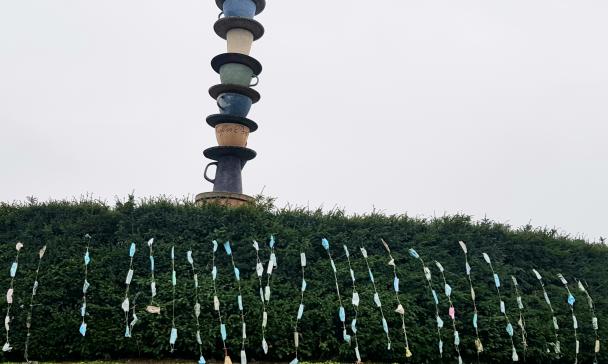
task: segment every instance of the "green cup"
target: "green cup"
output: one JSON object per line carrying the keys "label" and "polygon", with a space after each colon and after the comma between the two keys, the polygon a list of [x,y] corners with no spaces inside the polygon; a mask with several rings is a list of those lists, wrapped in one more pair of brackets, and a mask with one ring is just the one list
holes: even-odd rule
{"label": "green cup", "polygon": [[[220,78],[222,84],[231,84],[238,85],[246,87],[256,86],[258,83],[258,76],[253,74],[253,70],[249,67],[245,65],[238,63],[228,63],[220,66]],[[252,79],[256,78],[255,79],[255,83],[252,84]]]}

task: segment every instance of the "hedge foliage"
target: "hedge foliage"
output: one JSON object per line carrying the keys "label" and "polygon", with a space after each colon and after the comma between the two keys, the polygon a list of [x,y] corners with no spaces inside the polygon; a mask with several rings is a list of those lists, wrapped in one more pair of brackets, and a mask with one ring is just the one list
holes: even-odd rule
{"label": "hedge foliage", "polygon": [[[320,243],[323,237],[328,237],[337,267],[341,291],[346,302],[350,302],[351,282],[342,244],[349,246],[361,298],[358,339],[361,353],[366,361],[432,363],[456,363],[447,300],[441,295],[440,309],[446,325],[442,331],[445,346],[443,359],[438,358],[434,308],[419,263],[406,253],[413,246],[428,263],[438,259],[446,269],[446,278],[451,284],[465,362],[478,362],[473,342],[472,308],[459,239],[467,242],[478,301],[480,334],[485,348],[480,360],[485,363],[510,363],[510,344],[489,268],[480,254],[488,251],[503,282],[502,293],[516,330],[515,342],[522,361],[524,356],[517,321],[516,299],[509,275],[516,276],[523,291],[528,337],[527,363],[570,363],[574,361],[574,339],[566,292],[555,274],[564,273],[575,296],[581,346],[579,362],[591,363],[595,338],[585,297],[576,289],[575,279],[585,280],[595,301],[603,341],[599,362],[608,362],[608,287],[608,247],[557,235],[555,231],[526,227],[518,229],[489,221],[473,222],[470,217],[459,215],[428,220],[386,215],[347,216],[341,211],[326,213],[301,209],[278,210],[267,199],[254,206],[232,209],[159,199],[136,202],[132,197],[111,207],[95,201],[0,204],[0,291],[5,292],[10,283],[9,268],[14,259],[16,241],[24,242],[16,278],[10,337],[14,350],[0,355],[0,360],[22,360],[31,291],[40,247],[46,244],[48,248],[41,267],[38,292],[33,310],[29,357],[41,360],[70,360],[124,358],[198,358],[193,309],[193,278],[185,253],[191,249],[200,276],[201,321],[204,352],[207,359],[223,357],[218,321],[212,306],[211,269],[211,240],[232,241],[235,260],[241,274],[248,333],[247,346],[248,358],[269,361],[290,361],[293,357],[293,326],[299,304],[300,276],[299,253],[305,250],[308,260],[304,318],[300,325],[300,359],[354,361],[353,349],[343,342],[331,266]],[[216,256],[219,295],[228,329],[228,348],[236,361],[240,347],[240,319],[237,308],[236,289],[230,261],[221,247]],[[273,233],[277,242],[278,270],[273,274],[267,337],[271,350],[264,356],[261,347],[261,306],[252,239],[261,243],[264,263],[269,259],[268,238]],[[130,242],[136,242],[135,275],[130,290],[131,301],[134,297],[140,322],[134,327],[132,339],[124,338],[124,315],[121,309],[129,263],[128,250]],[[401,299],[406,309],[406,321],[413,358],[406,361],[401,326],[392,286],[392,270],[379,238],[391,244],[401,280]],[[553,337],[551,317],[531,268],[537,268],[544,277],[560,324],[560,337],[564,354],[560,360],[546,350]],[[389,324],[394,350],[387,351],[379,312],[372,302],[373,291],[358,247],[366,246]],[[78,333],[82,297],[84,234],[93,236],[90,253],[88,307],[88,331],[85,338]],[[155,237],[156,276],[161,315],[146,314],[144,308],[150,301],[148,249],[144,242]],[[170,250],[174,244],[176,252],[177,288],[176,315],[178,338],[175,353],[169,350],[172,299]],[[433,283],[439,293],[442,285],[437,269],[432,265]],[[352,306],[345,304],[348,322],[353,314]],[[2,292],[0,309],[6,309],[6,298]]]}

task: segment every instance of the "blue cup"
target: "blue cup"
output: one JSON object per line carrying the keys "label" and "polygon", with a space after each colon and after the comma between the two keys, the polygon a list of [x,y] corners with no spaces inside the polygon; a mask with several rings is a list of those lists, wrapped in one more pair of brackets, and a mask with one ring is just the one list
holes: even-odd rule
{"label": "blue cup", "polygon": [[236,93],[232,93],[228,92],[219,95],[217,99],[217,104],[220,110],[220,114],[226,114],[238,116],[242,117],[246,117],[251,109],[252,103],[252,99],[244,95]]}
{"label": "blue cup", "polygon": [[255,14],[256,10],[256,5],[253,0],[225,0],[223,4],[223,12],[226,17],[240,17],[253,18]]}

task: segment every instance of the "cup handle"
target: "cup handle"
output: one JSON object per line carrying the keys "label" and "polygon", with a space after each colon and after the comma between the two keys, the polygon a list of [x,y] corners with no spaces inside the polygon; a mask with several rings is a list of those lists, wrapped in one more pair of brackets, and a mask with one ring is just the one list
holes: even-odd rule
{"label": "cup handle", "polygon": [[254,74],[253,79],[255,79],[255,83],[251,84],[250,83],[250,87],[254,87],[258,85],[259,83],[259,78],[256,74],[255,76]]}
{"label": "cup handle", "polygon": [[207,175],[208,168],[212,165],[215,165],[217,169],[218,163],[219,162],[211,162],[205,167],[204,172],[204,178],[208,181],[213,184],[215,183],[215,178],[213,179],[209,178]]}
{"label": "cup handle", "polygon": [[218,19],[221,19],[224,14],[224,13],[222,10],[218,15]]}

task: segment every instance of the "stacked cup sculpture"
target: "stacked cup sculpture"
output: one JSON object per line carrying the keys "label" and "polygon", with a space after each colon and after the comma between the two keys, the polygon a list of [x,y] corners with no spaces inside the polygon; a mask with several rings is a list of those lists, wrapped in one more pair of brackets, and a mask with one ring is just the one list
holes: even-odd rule
{"label": "stacked cup sculpture", "polygon": [[[207,117],[207,124],[215,129],[218,145],[204,150],[204,156],[214,161],[205,166],[204,178],[213,184],[213,192],[200,194],[196,198],[197,202],[216,200],[226,202],[231,205],[238,205],[252,199],[242,193],[242,181],[241,172],[247,162],[257,157],[254,150],[247,148],[249,134],[257,130],[257,124],[247,117],[253,104],[259,101],[260,94],[252,88],[258,84],[258,78],[262,70],[261,64],[249,55],[254,41],[262,37],[265,28],[253,18],[265,9],[265,0],[215,0],[221,11],[219,18],[214,26],[216,34],[227,41],[227,53],[220,54],[212,59],[211,66],[220,75],[220,83],[210,88],[209,94],[217,103],[218,113]],[[210,166],[216,166],[214,179],[208,176]]]}

